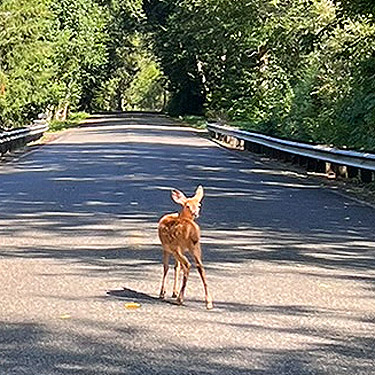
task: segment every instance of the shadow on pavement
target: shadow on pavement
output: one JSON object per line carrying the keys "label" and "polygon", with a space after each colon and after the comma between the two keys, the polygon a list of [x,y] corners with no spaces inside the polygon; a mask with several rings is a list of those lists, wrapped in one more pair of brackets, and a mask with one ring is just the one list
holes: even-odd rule
{"label": "shadow on pavement", "polygon": [[[230,374],[243,375],[264,375],[285,374],[296,375],[329,374],[342,375],[347,373],[349,363],[351,374],[372,374],[373,349],[375,342],[374,338],[352,337],[344,341],[336,337],[331,337],[332,342],[321,346],[308,345],[302,350],[271,350],[259,347],[255,349],[241,346],[223,348],[218,350],[212,350],[187,346],[178,338],[171,337],[167,346],[161,345],[155,339],[155,332],[144,331],[127,327],[109,326],[105,328],[105,338],[92,334],[90,329],[95,322],[85,321],[87,334],[77,333],[73,325],[57,336],[42,325],[36,323],[22,324],[0,323],[0,359],[1,369],[4,374],[90,375],[105,374],[169,374],[196,375],[211,374],[226,375]],[[247,359],[247,367],[241,365],[241,359]],[[328,354],[331,361],[323,362]],[[124,346],[124,340],[133,344]],[[223,356],[229,359],[223,363]],[[230,352],[232,356],[227,357]],[[317,367],[320,371],[316,372]]]}
{"label": "shadow on pavement", "polygon": [[[55,260],[74,266],[71,274],[91,278],[103,278],[109,275],[117,280],[143,281],[146,270],[159,279],[161,275],[161,253],[156,230],[157,221],[162,214],[179,209],[171,202],[169,191],[173,186],[191,195],[198,184],[204,185],[206,194],[200,221],[203,236],[204,260],[208,273],[221,289],[228,287],[226,278],[242,277],[243,288],[255,288],[248,280],[254,276],[254,263],[273,268],[268,278],[273,279],[283,266],[298,276],[330,278],[334,281],[356,281],[366,290],[369,299],[374,297],[375,241],[375,211],[324,189],[300,177],[270,168],[257,160],[244,160],[215,146],[200,138],[192,138],[188,130],[166,125],[165,118],[133,114],[119,118],[105,117],[72,132],[73,136],[45,146],[36,153],[1,171],[0,200],[0,236],[2,241],[0,259]],[[369,335],[342,333],[323,322],[328,327],[315,330],[302,319],[340,319],[344,322],[373,324],[373,316],[359,318],[334,307],[328,308],[304,304],[256,304],[245,301],[237,302],[233,293],[225,300],[215,300],[215,310],[209,315],[219,337],[225,328],[244,335],[256,334],[261,338],[250,345],[221,345],[213,349],[203,345],[192,346],[177,334],[168,338],[169,342],[159,341],[157,329],[143,330],[127,326],[105,326],[106,338],[90,333],[84,334],[74,324],[90,327],[96,322],[78,322],[62,328],[63,334],[57,338],[47,327],[37,323],[21,324],[0,323],[0,369],[6,374],[70,375],[111,374],[240,374],[259,375],[372,374],[374,367],[375,340]],[[140,301],[153,305],[165,303],[151,295],[126,286],[123,290],[109,290],[109,297]],[[281,335],[291,342],[289,350],[270,348],[261,340],[263,335]],[[193,331],[203,323],[193,310],[186,309]],[[278,324],[287,319],[301,319],[300,327]],[[292,335],[297,335],[303,343],[298,349],[293,349]],[[83,143],[81,138],[87,135],[105,137],[102,141],[92,138]],[[236,323],[237,314],[246,314],[246,322]],[[203,303],[189,296],[187,303]],[[269,317],[265,324],[259,317]]]}

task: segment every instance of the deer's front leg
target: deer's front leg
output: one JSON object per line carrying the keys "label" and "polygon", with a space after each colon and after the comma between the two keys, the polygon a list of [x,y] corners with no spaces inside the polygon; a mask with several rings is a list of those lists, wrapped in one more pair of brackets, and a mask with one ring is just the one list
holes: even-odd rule
{"label": "deer's front leg", "polygon": [[206,307],[209,310],[213,308],[213,305],[212,298],[209,292],[207,283],[205,270],[202,261],[202,255],[201,246],[199,242],[196,243],[191,245],[189,249],[190,252],[193,256],[200,276],[203,284],[204,290],[205,295]]}
{"label": "deer's front leg", "polygon": [[209,310],[213,308],[213,305],[212,298],[208,290],[205,271],[204,267],[200,258],[195,258],[197,268],[201,278],[203,285],[205,294],[206,308]]}

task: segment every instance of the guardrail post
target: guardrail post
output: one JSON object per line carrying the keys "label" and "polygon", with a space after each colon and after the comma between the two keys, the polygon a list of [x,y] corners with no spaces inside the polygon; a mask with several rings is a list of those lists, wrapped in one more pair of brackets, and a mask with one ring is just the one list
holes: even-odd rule
{"label": "guardrail post", "polygon": [[319,173],[325,173],[326,167],[326,162],[321,160],[315,160],[317,161],[316,172]]}
{"label": "guardrail post", "polygon": [[335,179],[337,175],[336,172],[336,167],[334,163],[326,162],[326,171],[325,171],[328,178],[333,179]]}
{"label": "guardrail post", "polygon": [[345,179],[349,178],[348,177],[348,171],[346,166],[342,165],[338,165],[337,168],[337,175]]}
{"label": "guardrail post", "polygon": [[2,143],[0,146],[0,154],[2,155],[6,153],[6,145]]}

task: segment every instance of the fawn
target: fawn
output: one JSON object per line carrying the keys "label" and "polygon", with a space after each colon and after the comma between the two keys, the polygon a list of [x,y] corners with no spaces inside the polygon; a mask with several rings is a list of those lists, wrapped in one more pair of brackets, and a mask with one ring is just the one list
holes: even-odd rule
{"label": "fawn", "polygon": [[[171,254],[175,259],[175,268],[173,292],[172,297],[177,297],[178,304],[183,304],[184,294],[191,266],[188,259],[183,253],[189,252],[194,260],[203,283],[205,295],[206,309],[213,309],[213,303],[207,285],[205,271],[203,266],[200,242],[200,228],[194,219],[198,218],[202,199],[204,194],[203,187],[199,185],[194,196],[188,199],[180,190],[172,190],[172,199],[182,206],[182,210],[178,213],[167,214],[161,218],[158,224],[158,233],[163,249],[163,269],[164,269],[161,289],[160,294],[160,298],[164,300],[166,291],[165,286],[166,279],[169,267],[169,259]],[[182,267],[183,277],[180,291],[176,290],[178,289],[179,274]]]}

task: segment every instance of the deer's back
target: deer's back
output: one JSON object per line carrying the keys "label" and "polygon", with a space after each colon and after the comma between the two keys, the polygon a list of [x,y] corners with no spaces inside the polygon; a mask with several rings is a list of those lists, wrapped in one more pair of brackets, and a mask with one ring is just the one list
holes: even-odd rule
{"label": "deer's back", "polygon": [[178,247],[184,250],[191,248],[191,246],[199,242],[200,238],[200,229],[198,225],[193,220],[185,218],[180,218],[178,214],[170,214],[163,216],[160,220],[158,225],[158,229],[159,237],[163,245],[169,246],[173,249]]}

